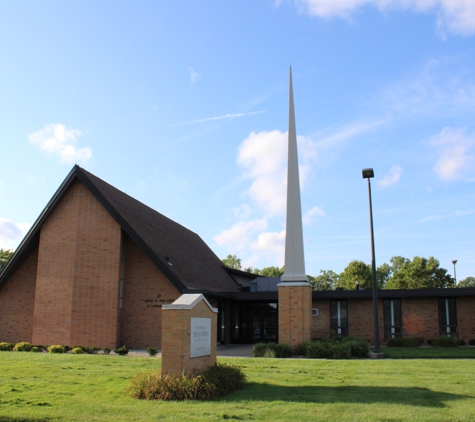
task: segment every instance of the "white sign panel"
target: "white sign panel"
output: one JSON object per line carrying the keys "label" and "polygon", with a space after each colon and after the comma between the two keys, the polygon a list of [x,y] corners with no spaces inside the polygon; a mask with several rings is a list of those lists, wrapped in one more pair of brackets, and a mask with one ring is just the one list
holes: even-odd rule
{"label": "white sign panel", "polygon": [[211,318],[197,318],[191,317],[191,327],[190,350],[190,358],[198,357],[203,356],[207,356],[211,354]]}

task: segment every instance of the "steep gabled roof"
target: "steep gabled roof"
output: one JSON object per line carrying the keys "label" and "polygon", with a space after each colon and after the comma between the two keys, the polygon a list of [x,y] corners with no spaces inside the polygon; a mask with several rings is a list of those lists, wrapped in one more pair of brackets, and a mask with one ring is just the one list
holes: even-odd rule
{"label": "steep gabled roof", "polygon": [[41,226],[71,184],[76,178],[80,180],[116,221],[124,231],[142,250],[157,267],[163,272],[179,291],[205,290],[212,292],[234,292],[239,291],[237,284],[227,272],[221,261],[198,235],[140,202],[76,165],[71,171],[36,221],[0,275],[0,287],[5,283],[38,245]]}

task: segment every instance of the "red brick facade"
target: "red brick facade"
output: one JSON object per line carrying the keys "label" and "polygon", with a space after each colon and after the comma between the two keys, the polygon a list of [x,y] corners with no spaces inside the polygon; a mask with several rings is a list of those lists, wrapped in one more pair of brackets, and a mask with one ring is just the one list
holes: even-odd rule
{"label": "red brick facade", "polygon": [[57,344],[114,347],[118,339],[118,305],[121,244],[121,228],[82,183],[75,181],[66,192],[42,226],[39,245],[33,333],[32,342],[38,344]]}
{"label": "red brick facade", "polygon": [[130,238],[126,236],[124,244],[125,258],[125,280],[123,292],[123,306],[120,344],[132,345],[136,348],[156,347],[161,349],[162,317],[162,305],[173,303],[181,294]]}
{"label": "red brick facade", "polygon": [[21,267],[15,273],[2,289],[0,289],[0,341],[7,341],[13,343],[24,341],[31,342],[33,326],[33,314],[35,299],[35,289],[38,255],[38,250],[35,250]]}
{"label": "red brick facade", "polygon": [[[422,337],[426,340],[440,337],[439,324],[438,297],[428,297],[426,298],[401,298],[402,328],[402,335],[406,337]],[[372,344],[374,340],[373,307],[372,299],[347,299],[348,317],[348,335],[368,339]],[[473,297],[456,297],[458,334],[458,339],[464,340],[468,344],[469,340],[475,339],[475,310]],[[330,299],[313,300],[312,308],[318,308],[318,316],[312,317],[312,338],[322,338],[330,336]],[[379,298],[380,339],[384,342],[384,320],[383,299]]]}

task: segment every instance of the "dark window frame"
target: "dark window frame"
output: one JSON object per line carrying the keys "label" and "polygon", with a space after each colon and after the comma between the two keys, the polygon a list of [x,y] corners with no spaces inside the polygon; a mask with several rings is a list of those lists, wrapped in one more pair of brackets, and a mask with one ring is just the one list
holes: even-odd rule
{"label": "dark window frame", "polygon": [[[399,337],[403,337],[403,328],[402,307],[402,303],[401,299],[384,299],[383,303],[384,323],[384,331],[385,341],[391,338]],[[394,308],[396,304],[397,308]]]}
{"label": "dark window frame", "polygon": [[456,339],[458,338],[458,326],[457,307],[457,303],[456,298],[449,298],[439,298],[438,301],[439,325],[439,333],[440,337],[452,337]]}
{"label": "dark window frame", "polygon": [[[330,331],[331,337],[340,336],[346,337],[349,335],[348,330],[349,323],[348,322],[348,300],[330,300]],[[342,309],[342,304],[344,304],[344,309]],[[337,315],[333,316],[335,312]]]}

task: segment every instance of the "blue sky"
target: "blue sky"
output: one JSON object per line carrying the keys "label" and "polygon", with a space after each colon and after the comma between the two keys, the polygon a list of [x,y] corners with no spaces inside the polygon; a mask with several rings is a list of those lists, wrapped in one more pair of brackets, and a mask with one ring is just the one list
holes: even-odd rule
{"label": "blue sky", "polygon": [[475,275],[474,232],[475,202],[475,3],[469,0],[412,0],[180,1],[83,1],[7,2],[0,3],[0,247],[15,248],[75,163],[200,235],[220,257],[236,253],[247,267],[282,266],[285,231],[286,135],[288,120],[288,73],[292,64],[300,165],[307,274],[317,275],[321,269],[340,271],[354,258],[370,263],[367,182],[360,177],[362,168],[374,167],[372,186],[377,265],[387,262],[393,255],[435,257],[453,274],[452,259],[457,259],[457,279]]}

